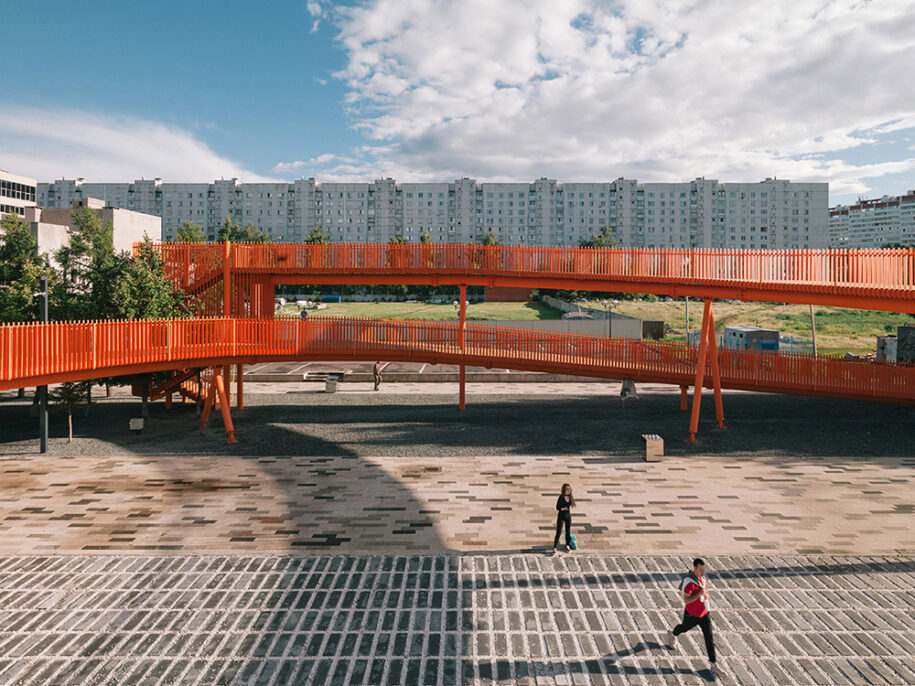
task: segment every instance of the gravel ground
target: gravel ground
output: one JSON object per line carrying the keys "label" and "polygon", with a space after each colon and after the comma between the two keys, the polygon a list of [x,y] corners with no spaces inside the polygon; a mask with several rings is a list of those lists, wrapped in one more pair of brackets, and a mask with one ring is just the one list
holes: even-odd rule
{"label": "gravel ground", "polygon": [[[459,412],[454,398],[430,394],[402,395],[305,392],[260,395],[248,394],[244,411],[232,411],[238,443],[225,444],[221,417],[215,412],[207,428],[200,428],[193,406],[177,404],[169,412],[161,402],[152,404],[146,430],[138,437],[127,430],[129,418],[139,416],[139,400],[130,398],[103,399],[94,403],[87,417],[80,411],[74,416],[75,440],[67,444],[65,414],[51,414],[51,454],[58,455],[296,455],[393,456],[577,455],[632,456],[640,453],[642,433],[655,433],[663,436],[667,455],[831,456],[835,457],[912,456],[915,443],[915,411],[883,404],[761,394],[724,394],[727,431],[716,430],[710,395],[703,403],[698,445],[687,445],[689,414],[680,411],[677,394],[647,394],[624,403],[608,391],[608,395],[493,395],[469,397],[466,412]],[[29,416],[30,404],[7,393],[0,397],[0,456],[37,452],[38,419]]]}

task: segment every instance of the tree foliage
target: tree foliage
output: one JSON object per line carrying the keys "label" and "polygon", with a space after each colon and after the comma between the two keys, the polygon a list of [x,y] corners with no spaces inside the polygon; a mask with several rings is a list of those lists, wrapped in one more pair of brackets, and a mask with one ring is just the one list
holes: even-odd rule
{"label": "tree foliage", "polygon": [[206,243],[208,239],[207,235],[203,228],[192,221],[188,220],[181,224],[178,228],[176,234],[176,241],[183,243]]}
{"label": "tree foliage", "polygon": [[431,234],[425,228],[420,235],[420,244],[431,244],[433,241]]}
{"label": "tree foliage", "polygon": [[592,234],[591,238],[586,240],[581,240],[578,247],[587,248],[607,248],[612,247],[616,244],[615,237],[615,228],[607,226],[602,229],[600,233],[596,235]]}
{"label": "tree foliage", "polygon": [[117,317],[127,319],[164,319],[180,317],[184,314],[185,294],[175,289],[165,276],[164,263],[159,253],[154,248],[151,241],[147,235],[134,258],[126,261],[123,269],[118,275],[115,286],[115,305]]}
{"label": "tree foliage", "polygon": [[488,246],[494,246],[499,245],[499,241],[497,237],[494,232],[490,229],[487,235],[482,239],[481,244]]}
{"label": "tree foliage", "polygon": [[90,382],[86,381],[76,381],[62,383],[54,389],[50,396],[53,403],[67,412],[68,420],[68,442],[72,442],[73,432],[72,415],[75,408],[88,404],[88,394]]}
{"label": "tree foliage", "polygon": [[109,223],[103,223],[95,210],[86,207],[73,211],[73,224],[68,243],[55,252],[55,257],[60,266],[60,275],[51,298],[52,319],[104,319],[117,317],[119,313],[117,282],[129,259],[128,253],[115,253],[113,241],[113,226]]}
{"label": "tree foliage", "polygon": [[235,243],[256,243],[263,244],[272,242],[272,238],[266,233],[261,231],[255,224],[249,223],[242,227],[232,222],[230,217],[226,216],[224,223],[217,235],[217,240],[220,242],[229,241]]}
{"label": "tree foliage", "polygon": [[310,244],[321,244],[321,245],[329,243],[329,236],[325,234],[320,226],[315,226],[313,229],[305,239],[305,243]]}
{"label": "tree foliage", "polygon": [[36,315],[34,294],[39,290],[39,280],[42,275],[49,275],[49,270],[37,253],[37,244],[30,231],[28,225],[15,214],[9,213],[0,223],[0,322],[32,321]]}

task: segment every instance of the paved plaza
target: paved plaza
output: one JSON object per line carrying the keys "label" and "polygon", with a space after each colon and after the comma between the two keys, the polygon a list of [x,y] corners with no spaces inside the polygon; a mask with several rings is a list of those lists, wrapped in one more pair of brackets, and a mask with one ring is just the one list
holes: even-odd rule
{"label": "paved plaza", "polygon": [[222,554],[318,551],[344,553],[544,552],[551,548],[555,522],[555,502],[562,482],[572,482],[578,505],[572,518],[582,549],[613,554],[645,553],[899,555],[915,554],[915,458],[877,458],[839,461],[823,459],[680,457],[653,464],[630,458],[512,456],[411,458],[334,456],[320,457],[165,456],[71,457],[28,456],[0,459],[0,553],[171,552],[181,554]]}
{"label": "paved plaza", "polygon": [[[678,620],[677,574],[689,563],[683,556],[566,556],[556,559],[532,555],[466,556],[333,556],[283,557],[241,555],[228,557],[27,557],[9,556],[0,560],[0,682],[28,684],[492,684],[702,684],[712,680],[697,631],[684,635],[674,651],[663,646],[664,632]],[[726,673],[720,683],[769,684],[899,684],[915,682],[915,618],[912,613],[915,560],[858,557],[730,556],[710,558],[716,640]]]}
{"label": "paved plaza", "polygon": [[[452,384],[398,383],[376,395],[366,384],[345,384],[336,396],[315,392],[315,384],[250,383],[248,408],[237,414],[240,443],[226,445],[218,418],[201,431],[189,405],[166,412],[157,404],[144,436],[120,435],[137,404],[121,397],[102,402],[76,424],[83,431],[72,444],[52,438],[52,455],[41,455],[22,436],[26,405],[6,395],[1,406],[0,478],[0,684],[712,684],[699,629],[682,637],[675,652],[664,645],[664,635],[682,613],[676,584],[697,553],[708,559],[716,641],[727,684],[915,684],[915,461],[910,413],[864,404],[727,393],[728,432],[714,431],[705,412],[700,446],[685,446],[677,391],[640,385],[641,398],[624,403],[599,384],[526,384],[523,398],[502,382],[478,388],[465,415],[451,407]],[[558,488],[572,482],[577,501],[572,524],[582,550],[550,558]],[[668,440],[664,462],[644,463],[637,437],[653,426]],[[778,423],[786,430],[760,436]]]}

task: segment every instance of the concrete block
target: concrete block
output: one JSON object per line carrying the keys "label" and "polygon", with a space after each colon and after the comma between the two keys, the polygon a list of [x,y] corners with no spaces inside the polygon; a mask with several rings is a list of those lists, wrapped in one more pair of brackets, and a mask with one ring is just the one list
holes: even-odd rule
{"label": "concrete block", "polygon": [[644,442],[644,458],[646,462],[660,462],[663,456],[663,440],[659,435],[653,434],[643,434],[642,438]]}

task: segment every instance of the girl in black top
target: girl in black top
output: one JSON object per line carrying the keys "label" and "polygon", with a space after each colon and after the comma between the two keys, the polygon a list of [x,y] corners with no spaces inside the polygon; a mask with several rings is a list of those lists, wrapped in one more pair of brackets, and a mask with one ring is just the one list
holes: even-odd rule
{"label": "girl in black top", "polygon": [[565,526],[565,539],[567,553],[572,551],[570,546],[571,538],[570,528],[571,522],[571,516],[570,512],[571,508],[575,507],[575,502],[570,484],[566,483],[561,486],[561,493],[558,498],[556,506],[557,512],[557,521],[553,555],[559,555],[558,547],[561,530]]}

